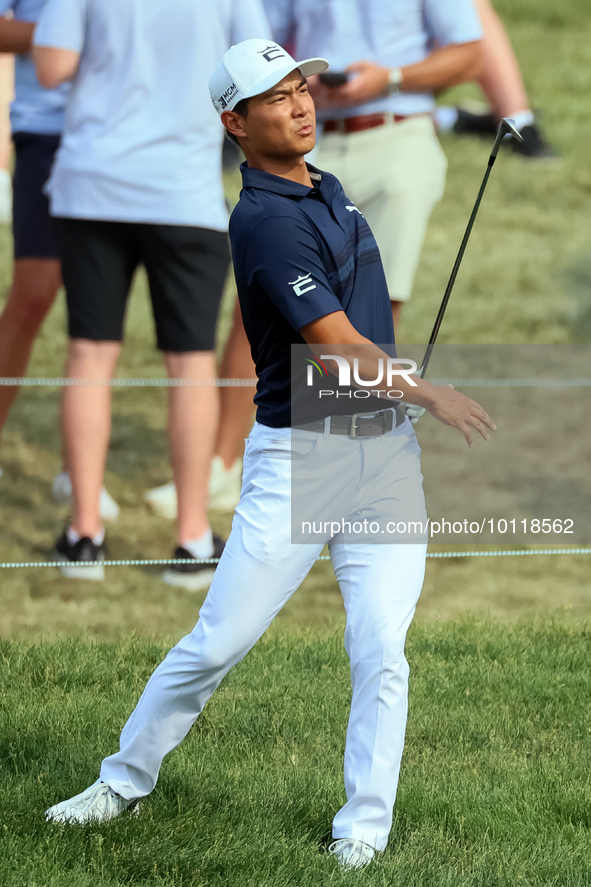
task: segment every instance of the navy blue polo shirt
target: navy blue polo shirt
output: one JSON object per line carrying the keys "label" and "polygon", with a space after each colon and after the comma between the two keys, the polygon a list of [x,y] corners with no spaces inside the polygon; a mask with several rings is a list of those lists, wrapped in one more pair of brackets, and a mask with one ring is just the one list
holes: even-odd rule
{"label": "navy blue polo shirt", "polygon": [[[291,344],[306,344],[298,331],[310,322],[337,311],[344,311],[357,332],[378,345],[394,345],[394,334],[390,300],[378,247],[365,218],[346,196],[338,179],[309,165],[313,188],[250,167],[242,163],[243,187],[239,202],[231,216],[229,229],[234,269],[242,314],[258,377],[255,399],[258,422],[271,427],[288,427],[291,420]],[[374,405],[364,402],[363,409],[384,409],[384,402]],[[346,412],[358,412],[359,406]]]}

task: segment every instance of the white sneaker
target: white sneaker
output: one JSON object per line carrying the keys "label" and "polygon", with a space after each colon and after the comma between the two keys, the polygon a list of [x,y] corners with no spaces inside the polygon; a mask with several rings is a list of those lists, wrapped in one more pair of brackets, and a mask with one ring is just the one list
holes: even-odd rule
{"label": "white sneaker", "polygon": [[341,867],[345,870],[349,870],[362,868],[370,864],[374,858],[376,853],[375,849],[366,843],[358,839],[338,839],[331,844],[328,849],[329,854],[335,856]]}
{"label": "white sneaker", "polygon": [[177,500],[176,487],[173,480],[160,486],[151,489],[144,494],[144,499],[149,510],[154,513],[171,520],[175,520],[177,516]]}
{"label": "white sneaker", "polygon": [[[238,503],[240,496],[242,472],[242,460],[238,458],[230,469],[226,469],[220,456],[216,456],[212,459],[209,486],[209,509],[217,510],[233,511]],[[177,500],[176,487],[173,480],[165,484],[150,490],[145,494],[144,499],[149,509],[153,512],[173,521],[177,518]]]}
{"label": "white sneaker", "polygon": [[[60,504],[70,504],[71,500],[72,490],[70,478],[68,472],[59,472],[53,481],[52,490],[53,499]],[[103,486],[101,490],[99,507],[100,509],[100,516],[104,521],[111,522],[116,522],[119,516],[120,510],[117,503]]]}
{"label": "white sneaker", "polygon": [[93,822],[101,823],[114,818],[127,809],[134,813],[139,811],[139,799],[127,800],[117,794],[105,783],[99,779],[83,792],[65,801],[50,807],[45,813],[45,820],[63,824],[69,823],[86,824]]}
{"label": "white sneaker", "polygon": [[5,169],[0,169],[0,223],[5,224],[9,224],[12,220],[12,202],[13,198],[12,191],[12,180],[10,175]]}
{"label": "white sneaker", "polygon": [[209,507],[213,509],[233,511],[238,503],[240,498],[242,475],[242,459],[237,459],[229,469],[225,468],[223,460],[220,456],[215,456],[212,461],[209,485]]}

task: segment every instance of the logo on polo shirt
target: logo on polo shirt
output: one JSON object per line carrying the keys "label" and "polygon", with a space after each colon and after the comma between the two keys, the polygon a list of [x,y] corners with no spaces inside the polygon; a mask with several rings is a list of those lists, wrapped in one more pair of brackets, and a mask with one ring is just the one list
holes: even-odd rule
{"label": "logo on polo shirt", "polygon": [[363,217],[363,215],[359,209],[354,205],[350,204],[352,205],[346,205],[346,209],[350,212],[356,211],[357,212]]}
{"label": "logo on polo shirt", "polygon": [[231,100],[238,91],[238,86],[233,82],[229,88],[219,97],[219,103],[223,111],[225,109]]}
{"label": "logo on polo shirt", "polygon": [[299,276],[295,281],[289,283],[289,285],[293,287],[295,293],[298,297],[309,291],[315,289],[317,285],[312,282],[311,272],[307,274]]}
{"label": "logo on polo shirt", "polygon": [[262,55],[267,62],[271,62],[278,58],[285,57],[285,52],[276,44],[272,44],[257,53]]}

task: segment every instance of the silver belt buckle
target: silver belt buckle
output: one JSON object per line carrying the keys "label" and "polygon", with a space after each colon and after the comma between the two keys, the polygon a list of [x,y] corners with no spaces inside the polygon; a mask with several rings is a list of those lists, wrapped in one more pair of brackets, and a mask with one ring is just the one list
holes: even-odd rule
{"label": "silver belt buckle", "polygon": [[358,437],[357,432],[358,426],[356,421],[360,418],[377,418],[378,413],[374,412],[366,413],[357,413],[352,415],[351,420],[351,427],[349,435],[351,439],[355,439]]}

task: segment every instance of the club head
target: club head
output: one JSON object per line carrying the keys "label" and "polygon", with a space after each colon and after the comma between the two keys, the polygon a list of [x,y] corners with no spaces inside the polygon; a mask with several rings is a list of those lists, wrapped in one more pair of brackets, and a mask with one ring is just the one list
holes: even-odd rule
{"label": "club head", "polygon": [[519,142],[523,141],[523,138],[517,129],[513,120],[509,118],[503,118],[500,123],[498,128],[497,133],[489,161],[489,165],[493,164],[498,153],[501,143],[505,137],[515,137]]}
{"label": "club head", "polygon": [[514,120],[510,118],[503,118],[499,126],[499,132],[503,131],[503,135],[509,135],[515,138],[520,142],[523,142],[523,137],[520,132],[516,128]]}

